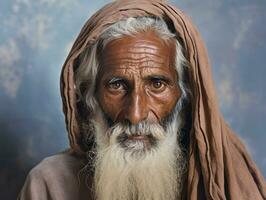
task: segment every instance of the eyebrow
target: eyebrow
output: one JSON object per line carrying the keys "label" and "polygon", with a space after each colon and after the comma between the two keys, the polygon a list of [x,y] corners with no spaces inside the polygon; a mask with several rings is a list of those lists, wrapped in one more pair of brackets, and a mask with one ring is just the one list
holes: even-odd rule
{"label": "eyebrow", "polygon": [[116,76],[117,77],[111,77],[111,79],[107,79],[107,82],[111,84],[117,81],[125,81],[125,78]]}
{"label": "eyebrow", "polygon": [[164,75],[149,75],[144,78],[147,80],[152,80],[157,79],[158,80],[162,80],[168,83],[172,82],[172,80],[168,77]]}

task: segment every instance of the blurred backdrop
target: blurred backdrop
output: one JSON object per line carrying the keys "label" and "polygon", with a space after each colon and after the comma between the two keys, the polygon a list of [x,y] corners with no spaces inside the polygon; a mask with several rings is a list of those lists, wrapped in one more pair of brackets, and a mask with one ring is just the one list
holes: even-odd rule
{"label": "blurred backdrop", "polygon": [[[98,9],[110,1],[102,0],[81,0],[77,1],[67,0],[0,0],[0,130],[0,199],[6,200],[15,199],[30,169],[45,157],[56,153],[68,147],[68,141],[65,128],[59,89],[59,78],[61,67],[74,40],[86,20]],[[266,1],[260,0],[200,0],[178,0],[170,2],[178,6],[190,16],[199,29],[206,43],[213,69],[213,73],[220,102],[220,106],[226,120],[237,134],[242,138],[258,166],[266,178],[266,137],[265,133],[266,125],[266,107],[265,103],[266,93],[266,69],[265,65],[266,51]]]}

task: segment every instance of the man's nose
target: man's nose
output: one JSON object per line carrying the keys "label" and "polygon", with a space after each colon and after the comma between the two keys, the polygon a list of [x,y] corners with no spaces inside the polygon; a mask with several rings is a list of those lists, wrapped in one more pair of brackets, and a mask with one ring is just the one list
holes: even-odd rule
{"label": "man's nose", "polygon": [[133,124],[136,124],[144,120],[148,117],[148,108],[145,96],[142,94],[138,94],[134,93],[136,94],[132,94],[129,100],[129,102],[126,109],[125,110],[125,118]]}

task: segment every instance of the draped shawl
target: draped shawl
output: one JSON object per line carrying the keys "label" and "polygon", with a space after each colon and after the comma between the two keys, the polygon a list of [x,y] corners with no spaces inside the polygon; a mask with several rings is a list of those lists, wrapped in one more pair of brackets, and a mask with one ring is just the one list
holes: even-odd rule
{"label": "draped shawl", "polygon": [[189,138],[189,151],[187,175],[187,179],[184,186],[185,190],[183,195],[183,199],[192,199],[223,200],[227,199],[238,200],[259,200],[266,199],[266,185],[263,177],[249,156],[245,147],[225,122],[220,113],[210,66],[207,53],[203,42],[198,31],[187,16],[177,8],[162,0],[118,0],[106,5],[92,16],[85,24],[77,38],[63,66],[61,77],[61,93],[63,104],[63,108],[71,149],[73,151],[82,157],[85,153],[81,143],[81,135],[79,130],[77,106],[74,85],[74,74],[75,62],[81,53],[95,43],[99,35],[108,27],[118,21],[129,17],[146,16],[156,16],[165,20],[172,24],[172,26],[177,36],[182,42],[185,51],[186,57],[190,64],[190,85],[193,94],[192,105],[192,127],[190,131],[187,135]]}

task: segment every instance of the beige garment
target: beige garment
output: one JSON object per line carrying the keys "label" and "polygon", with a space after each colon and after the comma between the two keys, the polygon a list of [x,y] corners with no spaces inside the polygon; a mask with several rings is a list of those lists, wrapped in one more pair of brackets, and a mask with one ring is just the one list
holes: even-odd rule
{"label": "beige garment", "polygon": [[28,175],[25,183],[19,195],[18,200],[90,200],[89,195],[88,188],[86,187],[84,179],[80,179],[80,172],[84,165],[83,160],[72,155],[68,152],[63,153],[52,156],[45,159],[32,169]]}
{"label": "beige garment", "polygon": [[[261,200],[266,199],[266,191],[265,180],[251,159],[244,146],[224,121],[220,113],[214,85],[212,78],[210,65],[205,47],[200,35],[188,17],[178,9],[161,0],[118,0],[107,5],[91,17],[85,24],[75,42],[66,60],[62,70],[61,81],[61,93],[67,129],[72,151],[81,156],[85,156],[85,151],[89,150],[90,146],[86,147],[82,145],[82,135],[80,131],[77,116],[83,115],[90,116],[76,101],[74,86],[74,79],[73,75],[78,65],[77,59],[82,52],[93,44],[99,35],[109,26],[114,23],[127,17],[146,16],[156,16],[165,19],[175,32],[183,44],[187,58],[190,63],[191,67],[189,76],[190,84],[193,94],[192,105],[192,130],[186,135],[189,139],[189,161],[187,178],[183,195],[183,199],[197,200],[197,199],[208,200],[223,200],[227,199],[236,200]],[[49,191],[54,190],[48,185]],[[61,187],[66,187],[63,181]],[[36,191],[30,191],[36,194]]]}

